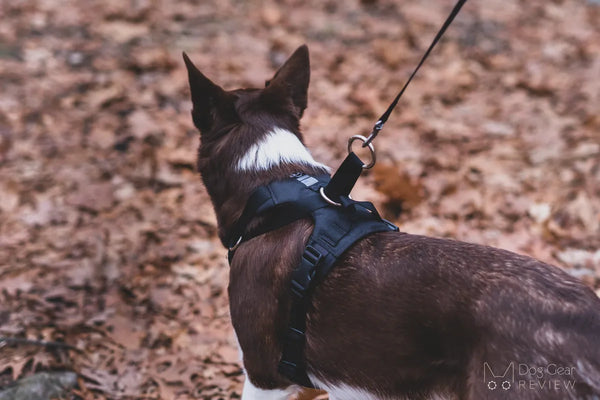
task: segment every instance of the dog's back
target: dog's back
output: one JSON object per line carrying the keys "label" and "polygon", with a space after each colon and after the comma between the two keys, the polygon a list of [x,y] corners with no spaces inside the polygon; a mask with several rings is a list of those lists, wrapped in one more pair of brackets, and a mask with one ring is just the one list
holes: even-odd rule
{"label": "dog's back", "polygon": [[[348,253],[315,294],[316,307],[309,317],[309,335],[314,334],[317,340],[308,340],[307,359],[323,360],[324,364],[313,363],[317,371],[328,371],[317,378],[329,385],[344,382],[344,376],[360,377],[353,386],[396,397],[403,395],[414,398],[435,393],[446,395],[458,392],[458,398],[546,399],[589,398],[600,391],[600,299],[589,289],[563,271],[533,259],[493,248],[447,240],[404,234],[387,233],[374,235],[360,243]],[[353,345],[361,347],[359,352],[347,352]]]}
{"label": "dog's back", "polygon": [[[306,356],[312,381],[340,398],[393,398],[428,399],[433,398],[502,399],[593,399],[600,394],[600,299],[589,289],[561,270],[533,259],[490,247],[400,233],[379,233],[356,244],[315,291],[308,319]],[[250,375],[260,377],[267,384],[282,381],[275,368],[281,351],[276,332],[282,332],[289,307],[288,285],[293,261],[299,259],[302,250],[297,232],[310,233],[309,223],[302,228],[287,227],[239,250],[243,256],[232,264],[230,295],[232,315],[245,356],[244,361]],[[276,265],[260,262],[270,256],[280,259]],[[248,283],[255,281],[259,286],[248,288]],[[254,311],[247,304],[261,304]],[[275,283],[261,287],[259,282]]]}

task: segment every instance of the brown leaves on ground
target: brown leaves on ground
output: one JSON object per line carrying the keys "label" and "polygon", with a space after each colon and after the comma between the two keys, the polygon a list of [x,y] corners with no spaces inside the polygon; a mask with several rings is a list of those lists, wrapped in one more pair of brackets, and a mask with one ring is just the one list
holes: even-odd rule
{"label": "brown leaves on ground", "polygon": [[373,166],[373,177],[376,190],[385,195],[386,199],[384,205],[388,212],[394,213],[397,217],[402,211],[409,210],[417,206],[423,199],[423,185],[417,180],[412,178],[405,172],[395,165],[381,162]]}
{"label": "brown leaves on ground", "polygon": [[[216,221],[207,195],[194,169],[198,137],[188,113],[191,107],[181,52],[186,51],[207,76],[229,89],[242,86],[260,86],[300,43],[310,45],[312,72],[309,107],[302,122],[306,140],[316,158],[335,167],[344,156],[347,137],[368,132],[420,58],[451,6],[447,2],[331,1],[238,2],[228,1],[30,1],[1,2],[0,64],[0,337],[24,339],[19,343],[0,342],[0,387],[39,370],[72,370],[79,374],[80,387],[74,395],[88,399],[201,399],[240,398],[243,378],[227,307],[227,263],[216,233]],[[480,5],[469,2],[404,96],[376,143],[380,163],[359,181],[353,197],[372,200],[405,231],[486,243],[525,253],[563,266],[597,290],[600,282],[600,41],[600,9],[593,1],[513,2],[494,0]]]}

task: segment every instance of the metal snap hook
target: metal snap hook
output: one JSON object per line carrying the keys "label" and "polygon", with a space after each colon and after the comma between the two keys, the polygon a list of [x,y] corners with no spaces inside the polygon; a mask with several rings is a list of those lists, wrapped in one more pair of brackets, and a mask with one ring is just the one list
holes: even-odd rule
{"label": "metal snap hook", "polygon": [[367,138],[361,135],[353,135],[348,141],[348,152],[351,153],[352,151],[352,145],[354,141],[359,140],[361,141],[368,146],[369,149],[371,154],[371,160],[372,161],[367,164],[363,164],[362,168],[364,169],[368,169],[372,168],[375,164],[376,160],[376,156],[375,151],[373,144],[369,142]]}

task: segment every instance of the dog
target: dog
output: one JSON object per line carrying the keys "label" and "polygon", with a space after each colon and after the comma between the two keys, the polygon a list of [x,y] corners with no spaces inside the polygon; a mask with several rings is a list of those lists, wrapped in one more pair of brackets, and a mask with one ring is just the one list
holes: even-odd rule
{"label": "dog", "polygon": [[[369,235],[347,250],[312,294],[308,312],[304,354],[308,376],[315,387],[328,391],[331,400],[408,399],[541,399],[600,399],[600,300],[591,289],[560,269],[522,255],[490,247],[399,232],[382,232]],[[215,208],[221,240],[240,216],[250,195],[257,187],[301,173],[314,176],[330,173],[330,168],[314,160],[304,143],[299,124],[306,106],[310,72],[308,49],[304,44],[293,53],[264,88],[226,91],[205,77],[184,54],[191,92],[193,122],[200,132],[198,169]],[[246,378],[241,399],[286,399],[300,389],[279,373],[277,368],[282,352],[282,332],[286,330],[291,304],[290,279],[314,226],[310,219],[301,219],[241,243],[231,262],[228,292],[232,322],[241,351]]]}

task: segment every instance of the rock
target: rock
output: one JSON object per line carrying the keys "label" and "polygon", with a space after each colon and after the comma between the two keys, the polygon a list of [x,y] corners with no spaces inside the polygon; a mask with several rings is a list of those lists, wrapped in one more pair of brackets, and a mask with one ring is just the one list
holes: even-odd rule
{"label": "rock", "polygon": [[0,392],[0,400],[48,400],[62,396],[69,389],[74,387],[77,383],[77,375],[72,372],[42,372],[20,380],[10,387]]}

